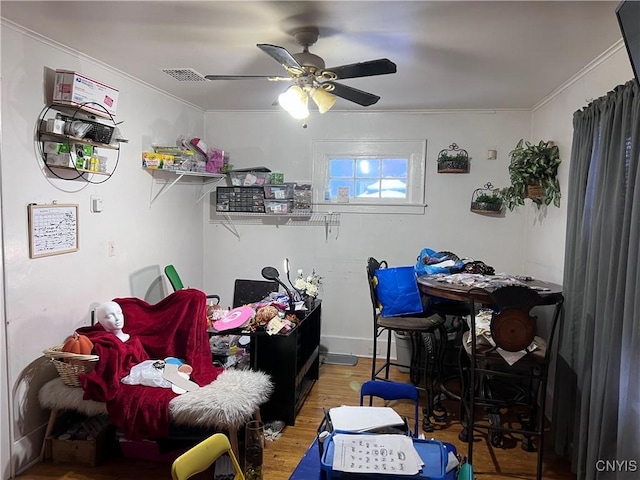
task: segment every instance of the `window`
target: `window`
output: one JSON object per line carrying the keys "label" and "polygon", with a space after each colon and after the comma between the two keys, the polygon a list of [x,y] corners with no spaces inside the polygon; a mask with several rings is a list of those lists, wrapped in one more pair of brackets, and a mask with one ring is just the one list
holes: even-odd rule
{"label": "window", "polygon": [[423,213],[424,207],[426,141],[422,140],[399,140],[377,141],[343,140],[345,141],[315,141],[313,145],[314,155],[314,172],[313,177],[314,203],[334,211]]}

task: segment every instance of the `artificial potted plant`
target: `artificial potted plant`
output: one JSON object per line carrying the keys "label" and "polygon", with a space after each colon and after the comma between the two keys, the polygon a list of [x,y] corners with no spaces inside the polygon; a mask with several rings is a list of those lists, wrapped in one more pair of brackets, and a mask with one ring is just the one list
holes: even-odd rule
{"label": "artificial potted plant", "polygon": [[467,151],[459,148],[457,144],[453,143],[449,147],[448,149],[444,149],[439,152],[437,159],[437,167],[438,173],[468,173],[469,169],[469,157]]}
{"label": "artificial potted plant", "polygon": [[498,215],[502,213],[503,203],[503,199],[499,190],[500,189],[494,189],[491,183],[488,183],[482,188],[477,189],[473,192],[470,210],[475,213],[491,215]]}
{"label": "artificial potted plant", "polygon": [[537,145],[521,139],[510,153],[511,160],[508,168],[510,177],[511,185],[501,190],[500,194],[507,208],[513,210],[516,206],[523,205],[526,198],[530,198],[539,209],[543,205],[553,205],[559,208],[561,195],[557,174],[558,167],[561,161],[558,147],[550,141],[540,141]]}

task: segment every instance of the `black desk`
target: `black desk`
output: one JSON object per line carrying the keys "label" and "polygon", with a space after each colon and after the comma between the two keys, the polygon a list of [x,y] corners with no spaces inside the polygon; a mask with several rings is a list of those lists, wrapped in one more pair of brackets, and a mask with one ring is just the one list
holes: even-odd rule
{"label": "black desk", "polygon": [[317,299],[313,308],[299,322],[295,328],[285,334],[269,335],[265,331],[255,332],[241,332],[251,337],[251,364],[253,369],[262,371],[269,374],[274,385],[274,390],[269,400],[260,407],[263,421],[281,420],[291,426],[295,425],[295,418],[315,382],[319,377],[320,359],[319,355],[321,324],[321,300]]}

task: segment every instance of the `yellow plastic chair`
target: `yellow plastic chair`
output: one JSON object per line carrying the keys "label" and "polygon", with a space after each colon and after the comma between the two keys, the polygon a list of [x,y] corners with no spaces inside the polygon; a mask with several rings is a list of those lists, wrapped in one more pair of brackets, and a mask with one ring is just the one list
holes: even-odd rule
{"label": "yellow plastic chair", "polygon": [[226,453],[229,455],[235,471],[235,475],[232,480],[244,480],[245,478],[242,472],[226,435],[222,433],[216,433],[193,447],[174,460],[171,470],[172,480],[186,480],[193,476],[206,470],[221,456]]}

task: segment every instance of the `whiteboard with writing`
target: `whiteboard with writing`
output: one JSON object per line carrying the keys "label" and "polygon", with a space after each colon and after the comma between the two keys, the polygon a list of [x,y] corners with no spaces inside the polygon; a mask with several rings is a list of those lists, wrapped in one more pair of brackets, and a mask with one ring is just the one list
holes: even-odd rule
{"label": "whiteboard with writing", "polygon": [[29,242],[30,258],[35,258],[77,251],[79,247],[78,242],[78,204],[56,204],[42,205],[32,204],[28,206],[29,222]]}

